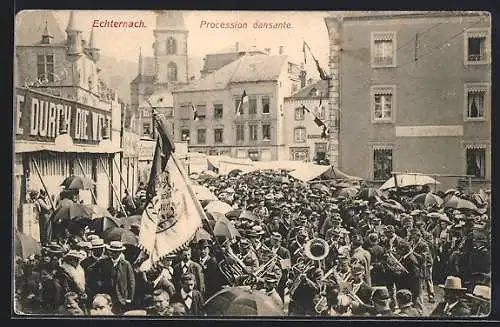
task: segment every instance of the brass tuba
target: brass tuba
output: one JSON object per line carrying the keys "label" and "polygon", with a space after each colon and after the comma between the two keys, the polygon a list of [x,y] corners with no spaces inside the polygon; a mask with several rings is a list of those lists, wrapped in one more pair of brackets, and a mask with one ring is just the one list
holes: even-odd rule
{"label": "brass tuba", "polygon": [[328,242],[321,238],[313,238],[304,244],[304,255],[308,257],[310,259],[314,261],[318,261],[322,260],[326,258],[329,252],[330,248]]}

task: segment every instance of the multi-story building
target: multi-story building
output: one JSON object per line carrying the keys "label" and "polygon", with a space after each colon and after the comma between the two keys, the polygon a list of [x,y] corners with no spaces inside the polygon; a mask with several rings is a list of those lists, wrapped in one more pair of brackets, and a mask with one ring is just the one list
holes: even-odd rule
{"label": "multi-story building", "polygon": [[[100,79],[98,65],[100,53],[91,30],[88,42],[83,37],[83,32],[76,22],[77,18],[74,12],[70,14],[65,35],[50,11],[23,11],[16,16],[15,78],[14,113],[16,127],[14,153],[14,211],[17,215],[17,227],[22,231],[37,238],[35,218],[31,205],[27,199],[28,191],[45,189],[52,198],[57,198],[61,189],[60,183],[71,174],[84,175],[94,180],[93,195],[88,191],[82,191],[80,197],[84,202],[97,204],[102,207],[106,208],[119,202],[120,181],[118,165],[121,142],[121,106],[114,91],[108,88]],[[67,134],[65,140],[60,134]]]}
{"label": "multi-story building", "polygon": [[[296,93],[284,99],[284,124],[288,127],[284,130],[285,136],[285,143],[288,149],[288,160],[307,161],[319,161],[327,159],[328,139],[322,136],[323,129],[315,123],[315,117],[323,121],[327,120],[328,82],[324,80],[320,80],[302,88]],[[305,110],[304,105],[309,111]]]}
{"label": "multi-story building", "polygon": [[[246,54],[197,81],[191,82],[187,87],[174,91],[174,137],[176,141],[189,140],[189,151],[200,152],[212,155],[223,154],[239,158],[249,158],[253,160],[275,160],[288,157],[285,144],[284,121],[284,97],[289,96],[299,83],[299,66],[291,63],[285,55],[277,56],[258,54]],[[244,91],[248,97],[248,106],[240,116],[235,114]],[[198,119],[194,120],[192,105],[196,107]]]}
{"label": "multi-story building", "polygon": [[489,15],[481,12],[399,12],[395,13],[365,13],[340,17],[329,17],[325,19],[330,37],[340,39],[341,48],[340,65],[340,97],[339,164],[343,171],[378,183],[391,177],[391,172],[409,172],[429,174],[457,175],[453,177],[436,177],[442,183],[437,187],[444,189],[457,186],[463,179],[458,176],[471,175],[473,188],[489,183],[491,174],[491,101],[491,20]]}

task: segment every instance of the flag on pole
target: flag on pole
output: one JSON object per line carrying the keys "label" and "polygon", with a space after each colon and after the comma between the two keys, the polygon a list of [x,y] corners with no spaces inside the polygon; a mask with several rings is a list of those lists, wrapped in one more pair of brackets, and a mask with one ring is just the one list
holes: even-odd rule
{"label": "flag on pole", "polygon": [[[302,108],[309,113],[314,117],[314,121],[319,128],[320,126],[323,130],[322,131],[321,137],[323,138],[326,138],[327,134],[329,133],[328,128],[324,121],[319,118],[313,113],[304,105],[302,105]],[[320,98],[320,105],[318,106],[321,106],[322,101]]]}
{"label": "flag on pole", "polygon": [[249,99],[247,95],[245,90],[244,90],[240,101],[236,109],[236,116],[243,114],[244,110],[244,106],[248,105]]}
{"label": "flag on pole", "polygon": [[185,172],[173,154],[174,150],[173,143],[169,143],[171,139],[161,121],[157,121],[158,134],[157,145],[153,162],[154,169],[150,177],[150,184],[154,185],[153,196],[147,205],[142,215],[139,239],[139,246],[147,255],[147,260],[141,264],[141,271],[147,271],[164,257],[189,243],[195,235],[196,231],[202,226],[202,220],[207,218],[200,204],[196,198],[187,180]]}
{"label": "flag on pole", "polygon": [[318,71],[321,79],[324,80],[328,80],[329,78],[324,69],[322,69],[319,63],[319,62],[312,53],[312,52],[308,44],[304,41],[303,45],[304,59],[305,57],[305,50],[306,46],[313,59],[314,60]]}
{"label": "flag on pole", "polygon": [[302,49],[304,57],[304,64],[307,64],[306,53],[306,44],[304,40],[303,44],[303,48]]}
{"label": "flag on pole", "polygon": [[193,118],[195,121],[198,120],[198,115],[196,106],[192,103],[191,107],[192,107],[193,114]]}

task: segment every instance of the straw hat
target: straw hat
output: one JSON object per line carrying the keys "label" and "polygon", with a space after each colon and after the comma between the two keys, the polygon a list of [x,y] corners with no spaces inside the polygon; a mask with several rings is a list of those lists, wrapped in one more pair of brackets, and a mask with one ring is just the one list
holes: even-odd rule
{"label": "straw hat", "polygon": [[106,246],[105,245],[104,240],[100,238],[95,238],[97,239],[93,239],[91,242],[92,249],[102,248]]}
{"label": "straw hat", "polygon": [[85,259],[84,258],[81,252],[76,250],[69,250],[63,257],[63,258],[72,257],[70,258],[75,258],[79,260]]}
{"label": "straw hat", "polygon": [[489,302],[491,301],[491,288],[487,286],[483,285],[475,285],[474,289],[472,294],[468,293],[466,295],[471,298],[482,301]]}
{"label": "straw hat", "polygon": [[126,249],[122,242],[118,241],[112,241],[108,244],[110,245],[106,245],[107,250],[114,251],[118,251],[120,252],[125,250]]}
{"label": "straw hat", "polygon": [[444,289],[447,290],[455,290],[464,291],[467,289],[462,287],[462,282],[460,278],[455,276],[448,276],[446,279],[445,283],[443,284],[438,285],[439,287]]}

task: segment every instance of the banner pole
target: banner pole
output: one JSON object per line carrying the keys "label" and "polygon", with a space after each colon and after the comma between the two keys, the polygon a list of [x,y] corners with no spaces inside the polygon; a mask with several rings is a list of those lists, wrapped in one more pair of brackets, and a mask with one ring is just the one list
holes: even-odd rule
{"label": "banner pole", "polygon": [[123,206],[115,188],[114,185],[111,180],[107,170],[102,160],[102,158],[98,157],[99,161],[101,164],[111,186],[114,194],[118,201],[119,205],[121,209],[124,213],[125,217],[129,217],[128,216]]}
{"label": "banner pole", "polygon": [[[124,179],[122,175],[119,167],[114,157],[113,156],[112,160],[114,163],[117,169],[121,181],[125,187],[125,189],[130,196],[130,193]],[[135,209],[137,209],[135,205],[134,201],[132,201],[133,207]]]}

